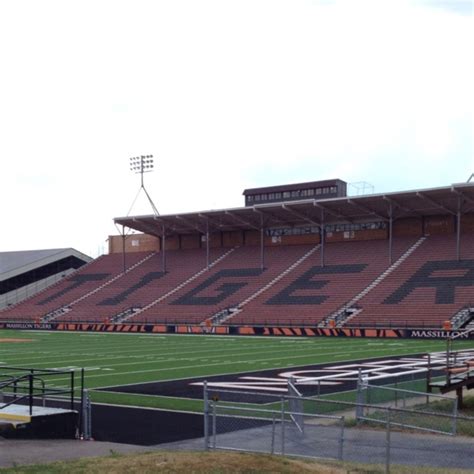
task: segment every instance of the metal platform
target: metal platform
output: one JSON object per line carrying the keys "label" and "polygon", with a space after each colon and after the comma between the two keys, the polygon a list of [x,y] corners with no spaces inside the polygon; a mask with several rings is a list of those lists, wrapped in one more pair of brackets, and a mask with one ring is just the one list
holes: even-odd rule
{"label": "metal platform", "polygon": [[70,410],[58,408],[35,406],[32,407],[32,412],[30,415],[30,407],[27,405],[14,404],[2,409],[0,404],[0,420],[21,422],[26,423],[30,423],[34,417],[42,417],[56,415],[60,415],[74,412]]}
{"label": "metal platform", "polygon": [[2,409],[3,404],[0,404],[0,426],[1,436],[7,438],[37,439],[60,438],[66,438],[73,439],[76,435],[78,425],[79,415],[77,411],[69,409],[38,406],[31,407],[31,413],[29,405],[13,404]]}

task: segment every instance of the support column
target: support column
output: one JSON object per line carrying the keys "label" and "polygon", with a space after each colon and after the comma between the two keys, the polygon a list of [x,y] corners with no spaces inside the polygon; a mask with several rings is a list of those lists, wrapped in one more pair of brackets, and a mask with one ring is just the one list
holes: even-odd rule
{"label": "support column", "polygon": [[166,238],[165,227],[166,226],[162,225],[162,237],[161,242],[162,246],[161,250],[162,252],[162,271],[165,272],[166,272],[166,249],[165,251],[166,245]]}
{"label": "support column", "polygon": [[126,252],[125,239],[126,237],[125,232],[125,228],[126,227],[122,226],[122,253],[123,269],[123,273],[126,273]]}
{"label": "support column", "polygon": [[459,387],[456,389],[457,401],[457,408],[460,409],[464,408],[463,397],[463,387]]}
{"label": "support column", "polygon": [[209,239],[210,241],[209,234],[209,222],[210,221],[206,220],[206,268],[209,269],[210,261],[210,244]]}
{"label": "support column", "polygon": [[320,252],[321,258],[321,267],[325,267],[325,232],[324,215],[324,211],[325,210],[321,209],[321,216],[320,233],[321,253]]}
{"label": "support column", "polygon": [[456,233],[457,231],[456,240],[456,258],[459,262],[461,258],[460,255],[460,243],[461,223],[461,196],[458,195],[458,199],[457,220],[457,226]]}
{"label": "support column", "polygon": [[265,262],[264,242],[264,229],[263,220],[263,216],[261,213],[261,218],[260,235],[261,255],[261,270],[264,270]]}
{"label": "support column", "polygon": [[389,266],[392,265],[393,261],[393,213],[392,202],[390,202],[389,205]]}

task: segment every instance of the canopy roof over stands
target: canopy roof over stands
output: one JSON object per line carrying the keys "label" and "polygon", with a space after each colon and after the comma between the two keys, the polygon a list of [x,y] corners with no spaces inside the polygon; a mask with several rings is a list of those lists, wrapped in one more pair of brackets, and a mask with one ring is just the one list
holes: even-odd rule
{"label": "canopy roof over stands", "polygon": [[0,282],[8,279],[62,259],[72,256],[86,263],[93,259],[72,248],[63,248],[61,249],[49,249],[22,251],[0,252]]}
{"label": "canopy roof over stands", "polygon": [[313,225],[318,226],[331,224],[382,221],[401,218],[451,214],[455,216],[474,211],[474,183],[461,183],[445,187],[390,193],[377,194],[328,199],[313,199],[265,204],[235,208],[165,215],[149,215],[120,217],[113,219],[116,224],[148,234],[160,236],[164,233],[173,234],[205,233],[209,231],[258,230],[262,228],[293,227]]}

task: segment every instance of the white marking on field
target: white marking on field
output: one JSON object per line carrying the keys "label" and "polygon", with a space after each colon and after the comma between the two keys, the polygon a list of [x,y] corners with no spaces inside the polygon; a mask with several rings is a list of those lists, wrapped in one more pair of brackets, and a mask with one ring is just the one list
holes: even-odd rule
{"label": "white marking on field", "polygon": [[[404,375],[426,373],[428,362],[424,355],[418,358],[410,357],[398,359],[375,360],[359,363],[352,363],[316,369],[297,370],[278,373],[279,378],[256,376],[241,376],[237,380],[212,382],[208,382],[208,386],[217,388],[250,389],[265,391],[284,391],[277,386],[286,385],[288,379],[293,378],[296,384],[309,386],[330,385],[337,385],[347,381],[356,381],[360,374],[364,374],[370,381]],[[442,356],[437,360],[436,354],[431,354],[432,369],[442,368],[442,363],[437,364],[436,362],[442,362]],[[191,385],[202,385],[202,383],[194,383]],[[468,353],[462,356],[469,357]]]}
{"label": "white marking on field", "polygon": [[225,339],[231,341],[236,341],[236,339],[232,338],[228,338],[228,336],[218,335],[214,335],[212,336],[202,336],[206,339]]}
{"label": "white marking on field", "polygon": [[244,377],[240,377],[240,379],[247,380],[255,380],[273,382],[280,382],[283,380],[280,378],[263,377],[253,376],[242,376]]}
{"label": "white marking on field", "polygon": [[[143,373],[154,373],[172,371],[184,369],[194,369],[202,366],[200,362],[197,366],[196,364],[184,366],[160,368],[156,368],[134,371],[124,371],[113,374],[108,374],[90,375],[90,377],[103,377],[121,375],[131,375]],[[239,360],[232,362],[232,365],[237,364],[251,364],[260,363],[267,366],[271,362],[258,361],[245,361]],[[307,354],[300,355],[288,356],[289,359],[298,359],[303,357],[307,357]],[[266,359],[267,361],[271,361],[272,364],[276,364],[275,360],[278,360],[279,364],[281,355],[278,357]],[[142,361],[136,363],[114,364],[119,366],[128,365],[140,364],[146,363]],[[355,350],[351,355],[353,358],[355,353],[363,353],[369,351],[361,349],[363,350]],[[207,364],[207,367],[214,366],[218,366],[222,364],[222,362],[213,363]],[[264,353],[267,347],[265,347],[258,353]],[[345,355],[345,353],[341,353],[338,355]],[[297,365],[296,363],[287,365]],[[188,377],[183,377],[182,379],[190,378]],[[167,380],[177,380],[173,378]],[[101,355],[102,359],[104,356],[102,353]],[[274,366],[275,369],[280,368]],[[65,377],[64,380],[68,380]]]}
{"label": "white marking on field", "polygon": [[35,333],[45,335],[52,335],[52,333],[41,331],[43,330],[25,330],[22,332],[29,333]]}
{"label": "white marking on field", "polygon": [[[279,383],[278,385],[284,385],[286,388],[280,388],[273,386],[269,387],[264,385],[260,383],[257,385],[250,383],[226,382],[228,383],[211,382],[207,382],[207,386],[212,388],[213,387],[233,389],[250,389],[262,391],[285,392],[285,394],[288,390],[286,387],[286,383],[284,382]],[[189,385],[203,386],[204,382],[197,382],[196,383],[192,383]]]}
{"label": "white marking on field", "polygon": [[[220,365],[220,363],[207,363],[209,364],[178,367],[172,368],[152,369],[142,370],[131,372],[121,372],[113,374],[114,376],[125,375],[131,375],[154,372],[164,372],[172,370],[184,369],[188,369],[190,368],[195,369]],[[107,385],[99,385],[94,389],[121,387],[135,385],[138,383],[147,383],[166,382],[180,380],[188,380],[194,378],[198,378],[199,376],[190,377],[186,377],[157,379],[140,382],[140,381],[127,384]],[[256,361],[244,361],[239,360],[232,363],[235,364],[245,364],[250,366],[259,363]],[[372,363],[374,365],[378,363],[385,362],[373,357],[367,359],[368,363]],[[295,362],[288,362],[284,365],[291,367],[302,365]],[[239,373],[252,373],[256,371],[252,366],[247,371],[243,370]],[[338,368],[342,369],[349,367],[346,365],[341,365],[339,366],[331,366],[331,369]],[[420,360],[408,356],[407,357],[411,361]],[[289,358],[297,359],[302,356],[289,356]],[[366,350],[354,351],[357,352],[370,352]],[[98,377],[98,375],[93,375],[90,377]],[[282,367],[274,367],[272,368],[277,369]],[[377,351],[383,349],[374,349]],[[100,376],[104,377],[105,373]],[[274,359],[266,359],[270,361]]]}
{"label": "white marking on field", "polygon": [[63,367],[54,367],[50,369],[53,370],[63,370],[61,371],[72,370],[79,369],[79,367],[77,366],[67,366]]}

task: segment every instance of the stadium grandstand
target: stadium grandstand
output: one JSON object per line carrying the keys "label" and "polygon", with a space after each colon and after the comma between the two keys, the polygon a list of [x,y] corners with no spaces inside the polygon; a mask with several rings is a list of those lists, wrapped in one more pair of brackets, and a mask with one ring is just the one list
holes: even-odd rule
{"label": "stadium grandstand", "polygon": [[50,287],[68,276],[93,259],[71,248],[65,249],[51,249],[9,252],[0,252],[0,309],[8,308]]}
{"label": "stadium grandstand", "polygon": [[[109,331],[208,332],[239,334],[315,334],[321,331],[371,329],[461,329],[474,324],[474,183],[463,183],[437,188],[355,196],[347,196],[347,182],[336,179],[244,190],[244,207],[176,214],[117,217],[113,221],[123,229],[122,235],[109,237],[109,253],[92,261],[72,250],[44,251],[0,255],[2,294],[0,321],[12,327],[19,323],[47,324],[65,328],[79,328],[86,324]],[[24,300],[9,298],[18,289],[10,284],[15,281],[31,282],[25,276],[42,268],[41,280],[54,284],[36,294],[26,292]],[[19,270],[24,256],[26,268]]]}

